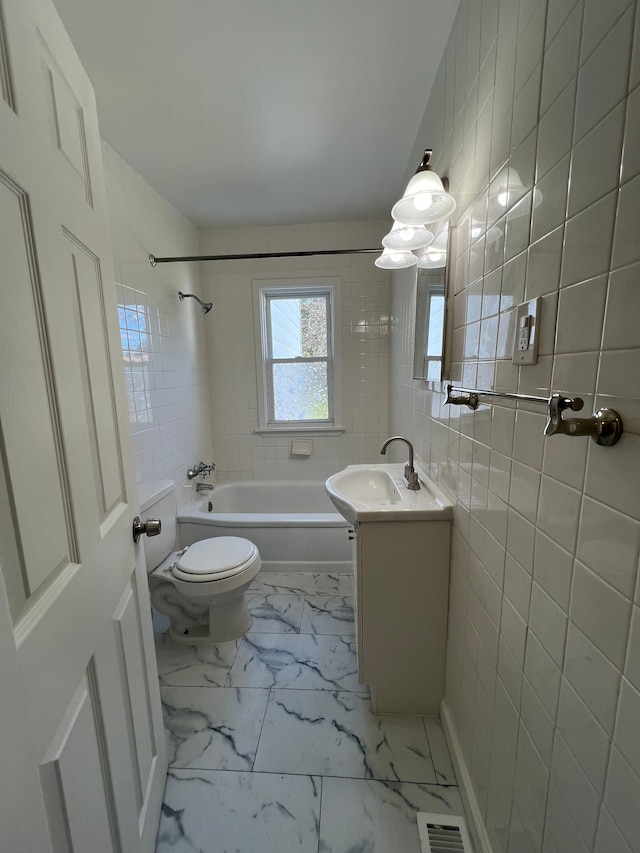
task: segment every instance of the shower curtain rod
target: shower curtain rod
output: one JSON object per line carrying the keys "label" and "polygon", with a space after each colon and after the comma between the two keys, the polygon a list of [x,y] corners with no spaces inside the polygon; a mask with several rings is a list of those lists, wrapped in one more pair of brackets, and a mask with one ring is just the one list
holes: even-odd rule
{"label": "shower curtain rod", "polygon": [[338,255],[372,253],[381,253],[381,247],[368,249],[341,249],[308,251],[286,252],[241,254],[209,255],[178,256],[172,257],[156,257],[152,254],[149,255],[149,261],[152,267],[162,263],[205,261],[278,258],[318,256],[323,255]]}

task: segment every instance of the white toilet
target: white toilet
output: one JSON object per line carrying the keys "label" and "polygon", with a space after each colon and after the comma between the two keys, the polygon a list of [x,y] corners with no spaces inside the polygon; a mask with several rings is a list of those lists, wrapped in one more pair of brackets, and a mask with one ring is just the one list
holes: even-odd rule
{"label": "white toilet", "polygon": [[257,547],[247,539],[227,536],[201,540],[180,551],[174,551],[176,534],[176,509],[172,481],[156,481],[139,485],[142,521],[148,518],[161,518],[163,531],[157,536],[145,539],[145,553],[152,606],[170,619],[169,634],[174,642],[189,644],[211,644],[236,639],[248,631],[252,623],[245,599],[246,590],[261,568],[261,560]]}

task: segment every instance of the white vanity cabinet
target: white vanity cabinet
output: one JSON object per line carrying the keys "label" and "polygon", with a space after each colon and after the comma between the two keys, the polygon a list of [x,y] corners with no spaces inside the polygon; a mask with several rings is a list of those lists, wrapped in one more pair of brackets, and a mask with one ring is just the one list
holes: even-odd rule
{"label": "white vanity cabinet", "polygon": [[370,686],[372,710],[377,714],[403,714],[438,715],[444,688],[449,576],[450,520],[404,520],[400,521],[365,521],[355,523],[354,558],[354,585],[359,681]]}
{"label": "white vanity cabinet", "polygon": [[450,526],[453,505],[420,469],[412,467],[413,449],[407,439],[396,436],[384,443],[383,451],[390,441],[400,439],[410,446],[410,459],[406,465],[396,463],[351,465],[327,479],[326,490],[337,509],[355,528],[354,551],[355,610],[359,683],[370,685],[373,713],[439,715],[439,706],[444,694],[444,685],[449,577]]}

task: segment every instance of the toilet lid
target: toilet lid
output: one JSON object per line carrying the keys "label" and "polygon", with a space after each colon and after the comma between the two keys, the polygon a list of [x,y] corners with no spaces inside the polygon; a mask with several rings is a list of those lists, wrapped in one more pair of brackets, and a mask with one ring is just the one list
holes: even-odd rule
{"label": "toilet lid", "polygon": [[210,539],[199,541],[191,545],[179,559],[176,567],[183,572],[196,576],[225,573],[250,561],[257,553],[256,546],[248,540],[240,537],[218,537]]}

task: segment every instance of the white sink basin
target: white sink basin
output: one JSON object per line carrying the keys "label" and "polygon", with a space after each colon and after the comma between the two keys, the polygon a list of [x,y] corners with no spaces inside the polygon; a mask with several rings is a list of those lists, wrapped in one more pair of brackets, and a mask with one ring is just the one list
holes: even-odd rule
{"label": "white sink basin", "polygon": [[373,468],[366,466],[351,466],[333,476],[332,485],[343,495],[348,497],[355,501],[368,504],[372,506],[386,506],[399,503],[402,499],[389,472],[381,468]]}
{"label": "white sink basin", "polygon": [[418,471],[421,489],[411,491],[403,484],[404,464],[368,465],[351,465],[328,478],[325,485],[329,497],[340,513],[353,524],[362,521],[388,521],[434,519],[442,520],[452,518],[452,506],[435,486]]}

